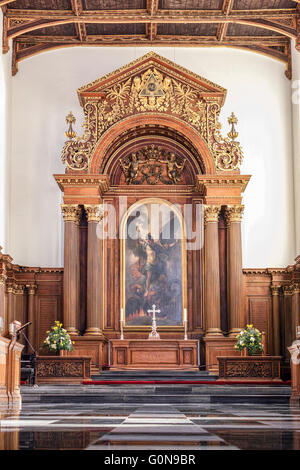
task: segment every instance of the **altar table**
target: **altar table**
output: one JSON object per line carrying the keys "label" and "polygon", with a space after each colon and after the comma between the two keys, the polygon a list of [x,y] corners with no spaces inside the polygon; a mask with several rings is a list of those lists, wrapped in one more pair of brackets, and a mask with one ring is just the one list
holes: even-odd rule
{"label": "altar table", "polygon": [[187,369],[192,370],[198,369],[198,356],[197,352],[198,344],[198,340],[174,340],[162,339],[158,340],[138,339],[126,339],[122,340],[116,339],[110,340],[111,348],[110,361],[111,369]]}

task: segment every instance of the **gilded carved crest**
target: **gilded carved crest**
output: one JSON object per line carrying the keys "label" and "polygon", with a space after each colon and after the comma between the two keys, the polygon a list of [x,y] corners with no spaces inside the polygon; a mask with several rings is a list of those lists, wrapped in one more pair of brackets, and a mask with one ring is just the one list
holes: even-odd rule
{"label": "gilded carved crest", "polygon": [[83,137],[77,137],[72,127],[75,119],[71,112],[66,119],[69,127],[66,135],[69,139],[65,144],[62,154],[62,159],[69,169],[82,171],[88,169],[91,157],[96,144],[104,133],[115,124],[127,117],[141,113],[166,113],[180,120],[184,121],[198,132],[206,143],[212,154],[217,170],[231,171],[238,169],[242,160],[242,151],[239,143],[235,140],[238,135],[234,127],[237,121],[233,113],[227,121],[232,125],[231,130],[225,138],[220,133],[221,125],[219,121],[220,110],[225,98],[226,90],[178,66],[155,54],[151,53],[131,64],[89,85],[78,90],[80,101],[83,106],[85,117]]}
{"label": "gilded carved crest", "polygon": [[176,155],[174,153],[168,152],[158,146],[150,145],[124,158],[120,159],[120,164],[124,174],[125,178],[127,184],[140,184],[147,183],[151,185],[154,185],[160,182],[164,184],[176,184],[180,182],[185,163],[185,159],[180,158]]}

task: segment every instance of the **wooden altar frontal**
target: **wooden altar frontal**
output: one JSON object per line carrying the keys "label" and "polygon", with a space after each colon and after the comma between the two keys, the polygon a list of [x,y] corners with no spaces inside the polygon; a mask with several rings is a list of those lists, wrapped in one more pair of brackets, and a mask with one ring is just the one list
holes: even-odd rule
{"label": "wooden altar frontal", "polygon": [[198,369],[198,356],[197,352],[198,340],[146,340],[111,340],[111,369],[158,369]]}

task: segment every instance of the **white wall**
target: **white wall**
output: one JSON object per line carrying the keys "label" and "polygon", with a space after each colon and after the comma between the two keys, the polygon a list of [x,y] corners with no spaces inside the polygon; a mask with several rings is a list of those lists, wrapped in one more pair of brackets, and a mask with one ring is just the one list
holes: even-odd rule
{"label": "white wall", "polygon": [[296,243],[296,252],[298,256],[300,253],[300,53],[296,51],[293,43],[292,50],[293,73],[292,86],[292,100],[293,122],[294,163],[294,181],[295,203],[295,221]]}
{"label": "white wall", "polygon": [[[3,248],[3,252],[7,252],[8,226],[9,213],[8,209],[9,201],[9,181],[8,177],[9,160],[8,156],[10,147],[10,112],[11,108],[10,103],[11,92],[10,94],[11,76],[11,52],[4,55],[2,53],[2,49],[0,46],[0,244]],[[2,37],[3,14],[1,10],[0,13],[0,37]]]}
{"label": "white wall", "polygon": [[[62,229],[60,209],[61,194],[51,174],[65,172],[59,157],[64,142],[65,116],[71,109],[77,118],[76,129],[81,134],[82,115],[76,92],[77,88],[147,53],[150,49],[136,48],[70,48],[52,51],[36,56],[19,64],[19,71],[12,81],[12,91],[11,206],[9,251],[17,263],[28,265],[62,266]],[[238,129],[240,133],[239,139],[244,149],[244,160],[241,171],[252,176],[244,197],[246,207],[243,225],[243,266],[248,267],[280,267],[292,263],[295,257],[294,204],[292,164],[292,137],[291,82],[284,76],[284,64],[261,55],[235,49],[223,48],[188,49],[184,48],[152,48],[158,53],[228,89],[228,94],[222,114],[223,132],[228,133],[227,116],[234,110],[239,120]]]}

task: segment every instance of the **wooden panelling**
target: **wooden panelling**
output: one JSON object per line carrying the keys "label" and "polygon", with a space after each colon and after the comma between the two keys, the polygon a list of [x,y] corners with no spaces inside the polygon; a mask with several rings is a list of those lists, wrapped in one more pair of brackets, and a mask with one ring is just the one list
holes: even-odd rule
{"label": "wooden panelling", "polygon": [[268,354],[272,353],[272,346],[273,342],[272,331],[272,298],[270,286],[272,281],[271,276],[266,273],[256,272],[250,274],[244,275],[244,295],[245,317],[245,327],[246,323],[255,325],[254,327],[266,333],[266,345]]}
{"label": "wooden panelling", "polygon": [[248,298],[249,306],[248,311],[249,319],[249,323],[253,324],[259,330],[267,333],[269,330],[269,325],[271,309],[271,298]]}
{"label": "wooden panelling", "polygon": [[58,314],[59,310],[58,305],[58,300],[56,297],[48,296],[41,296],[38,300],[38,312],[37,310],[39,327],[38,330],[38,348],[40,347],[43,341],[47,335],[47,330],[49,330],[56,320],[60,319]]}

